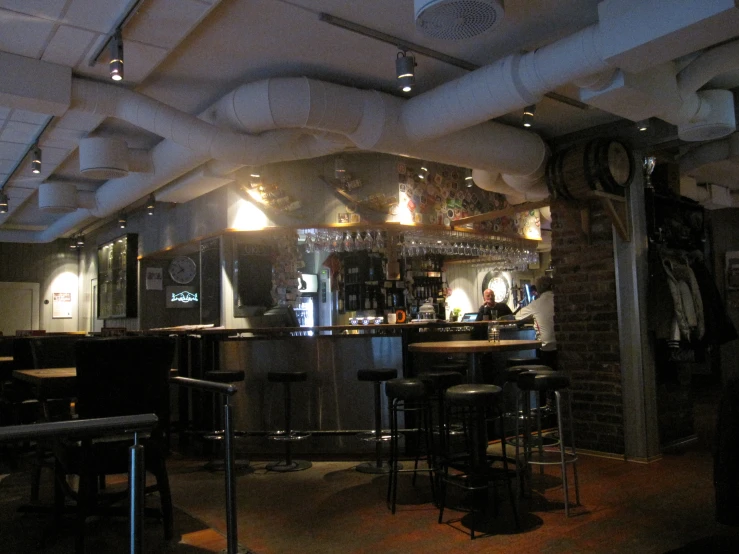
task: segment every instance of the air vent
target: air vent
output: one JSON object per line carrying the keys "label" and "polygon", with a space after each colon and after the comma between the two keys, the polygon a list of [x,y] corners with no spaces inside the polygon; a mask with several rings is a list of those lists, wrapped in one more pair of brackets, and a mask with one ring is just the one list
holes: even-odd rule
{"label": "air vent", "polygon": [[499,0],[414,0],[416,27],[424,34],[433,38],[448,40],[461,40],[473,37],[492,28],[502,20],[504,14],[502,5]]}

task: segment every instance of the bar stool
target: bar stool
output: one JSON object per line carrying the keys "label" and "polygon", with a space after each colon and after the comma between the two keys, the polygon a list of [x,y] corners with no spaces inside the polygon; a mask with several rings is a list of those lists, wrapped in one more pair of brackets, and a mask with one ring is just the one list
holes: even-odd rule
{"label": "bar stool", "polygon": [[434,460],[438,452],[443,452],[447,450],[446,441],[449,436],[457,434],[458,430],[447,432],[446,425],[444,401],[444,393],[450,387],[463,383],[464,377],[459,371],[431,371],[419,373],[418,377],[427,387],[430,403],[435,399],[437,404],[436,413],[436,423],[432,414],[431,427],[438,437],[438,441],[434,442],[437,447],[433,454]]}
{"label": "bar stool", "polygon": [[285,459],[267,464],[266,469],[270,471],[283,472],[291,472],[304,470],[312,467],[312,462],[304,460],[296,460],[292,458],[292,443],[304,440],[310,437],[310,433],[304,432],[294,431],[291,426],[291,383],[304,382],[307,380],[307,372],[303,371],[278,371],[269,371],[267,375],[268,381],[282,383],[284,391],[284,403],[285,429],[268,436],[269,440],[282,441],[285,443]]}
{"label": "bar stool", "polygon": [[[205,372],[204,376],[205,380],[227,384],[234,384],[243,382],[245,377],[245,372],[242,370],[215,370]],[[225,433],[223,417],[223,411],[219,410],[214,395],[213,414],[214,430],[203,434],[202,438],[205,440],[216,441],[215,444],[219,444],[223,442],[225,438]],[[217,457],[217,451],[213,451],[213,458],[202,467],[209,471],[223,471],[225,468],[225,462]],[[249,460],[234,460],[234,468],[243,471],[252,469]],[[243,431],[233,430],[233,436],[243,436],[247,433]]]}
{"label": "bar stool", "polygon": [[[385,387],[385,392],[389,402],[390,428],[390,478],[388,482],[387,502],[392,514],[395,514],[396,506],[398,475],[401,471],[408,472],[413,472],[413,483],[414,487],[418,468],[418,463],[421,455],[420,438],[423,438],[428,469],[422,470],[428,472],[431,486],[432,494],[434,494],[434,467],[431,456],[432,451],[431,418],[430,404],[426,387],[420,379],[393,379],[386,382]],[[417,451],[413,468],[404,470],[399,463],[399,445],[401,432],[408,433],[412,432],[418,434]],[[398,417],[401,413],[405,415],[412,414],[417,416],[414,420],[412,429],[407,428],[408,422],[405,422],[406,429],[399,429]]]}
{"label": "bar stool", "polygon": [[381,398],[380,389],[381,383],[397,377],[397,369],[388,368],[380,368],[376,369],[362,369],[357,371],[357,377],[359,381],[373,382],[374,386],[374,400],[375,422],[374,431],[371,433],[361,433],[357,436],[362,440],[375,442],[376,454],[376,462],[363,462],[356,467],[357,471],[364,473],[377,474],[388,473],[391,468],[389,464],[382,460],[382,443],[390,440],[391,437],[389,433],[383,433],[382,426]]}
{"label": "bar stool", "polygon": [[[442,454],[441,461],[439,515],[438,522],[442,523],[446,500],[446,485],[452,485],[472,493],[473,497],[470,507],[473,517],[470,533],[471,538],[475,539],[475,512],[486,511],[488,490],[499,481],[505,481],[507,486],[517,529],[520,527],[515,495],[511,485],[511,477],[506,452],[505,432],[500,434],[502,456],[488,454],[488,423],[491,413],[499,417],[500,413],[498,405],[502,391],[500,386],[485,384],[460,384],[448,388],[445,393],[445,408],[447,412],[448,430],[455,418],[459,419],[465,432],[465,451],[448,450]],[[497,461],[502,461],[502,469],[492,465]],[[450,443],[446,440],[447,449]]]}
{"label": "bar stool", "polygon": [[[560,465],[564,495],[565,515],[569,518],[569,492],[567,470],[567,466],[572,464],[576,497],[576,505],[580,505],[579,487],[577,471],[578,456],[575,447],[572,419],[571,398],[569,392],[570,378],[561,372],[543,372],[531,371],[518,374],[518,388],[523,391],[550,391],[554,393],[557,417],[557,427],[559,435],[559,451],[553,451],[550,446],[546,449],[540,447],[538,453],[531,452],[530,448],[524,452],[527,465]],[[567,398],[569,437],[570,444],[568,452],[564,442],[565,436],[563,428],[561,391],[568,391]]]}

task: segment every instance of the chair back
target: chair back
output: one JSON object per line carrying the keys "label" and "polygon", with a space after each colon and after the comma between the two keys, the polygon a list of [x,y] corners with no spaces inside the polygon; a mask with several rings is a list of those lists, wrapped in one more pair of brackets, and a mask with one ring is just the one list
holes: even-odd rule
{"label": "chair back", "polygon": [[168,337],[135,336],[127,337],[81,339],[75,344],[77,376],[77,412],[81,418],[109,417],[153,413],[165,424],[169,418],[169,376],[174,354],[174,341]]}

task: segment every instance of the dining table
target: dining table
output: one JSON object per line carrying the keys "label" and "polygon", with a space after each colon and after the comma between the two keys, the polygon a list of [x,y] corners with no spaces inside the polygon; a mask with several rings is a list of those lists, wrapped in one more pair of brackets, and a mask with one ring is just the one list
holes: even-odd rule
{"label": "dining table", "polygon": [[483,379],[478,354],[493,352],[509,352],[536,349],[540,347],[542,343],[538,340],[512,339],[506,340],[502,339],[496,341],[484,340],[433,341],[413,343],[408,346],[409,351],[417,353],[444,354],[468,354],[468,368],[467,377],[468,383],[482,383]]}

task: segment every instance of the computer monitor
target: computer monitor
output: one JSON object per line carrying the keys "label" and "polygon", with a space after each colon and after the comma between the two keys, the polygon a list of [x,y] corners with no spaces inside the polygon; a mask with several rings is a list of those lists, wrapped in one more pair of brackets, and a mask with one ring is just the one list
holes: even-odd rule
{"label": "computer monitor", "polygon": [[470,312],[464,314],[461,320],[463,322],[472,322],[476,321],[478,313],[476,312]]}

